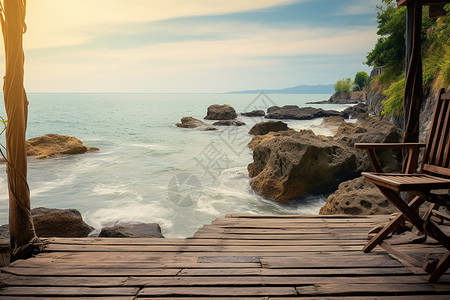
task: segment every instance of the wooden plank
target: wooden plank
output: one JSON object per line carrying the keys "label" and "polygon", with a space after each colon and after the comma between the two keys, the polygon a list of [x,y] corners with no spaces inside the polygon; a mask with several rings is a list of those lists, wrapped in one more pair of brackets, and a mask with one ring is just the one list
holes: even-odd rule
{"label": "wooden plank", "polygon": [[[210,223],[214,224],[241,223],[268,223],[291,224],[313,224],[320,223],[318,224],[327,223],[333,224],[344,223],[351,223],[358,224],[356,223],[364,224],[373,223],[381,218],[352,218],[354,219],[346,218],[328,218],[319,216],[315,218],[279,218],[274,217],[260,218],[247,218],[243,217],[227,218],[222,218],[216,219]],[[384,215],[382,219],[387,219]]]}
{"label": "wooden plank", "polygon": [[111,269],[102,269],[70,268],[55,268],[51,265],[50,267],[46,268],[40,268],[38,272],[35,268],[26,268],[12,267],[4,268],[1,272],[6,272],[10,274],[16,275],[27,276],[89,276],[93,277],[98,276],[174,276],[178,274],[182,269],[117,269],[119,268]]}
{"label": "wooden plank", "polygon": [[[259,245],[263,246],[268,245],[323,245],[323,241],[312,239],[303,238],[290,241],[276,239],[277,236],[272,236],[273,239],[258,240],[234,239],[231,238],[227,239],[216,238],[212,239],[159,239],[153,241],[149,239],[145,241],[138,241],[141,239],[133,239],[131,242],[130,239],[119,239],[118,241],[114,241],[114,239],[99,240],[97,239],[93,240],[89,239],[64,239],[56,238],[48,239],[47,242],[54,244],[77,245],[108,245],[112,246],[123,245],[131,246],[154,245],[162,245],[166,246],[170,245],[179,246],[194,246],[229,245]],[[327,244],[358,245],[364,242],[359,240],[349,239],[345,239],[336,240],[332,239],[328,236],[328,240]]]}
{"label": "wooden plank", "polygon": [[37,299],[56,300],[81,300],[79,299],[86,300],[134,300],[136,296],[110,296],[102,297],[104,296],[98,297],[89,297],[83,296],[82,298],[78,297],[68,297],[52,296],[46,295],[45,298],[41,297],[37,298],[33,296],[8,296],[7,300],[33,300]]}
{"label": "wooden plank", "polygon": [[189,245],[183,246],[176,246],[170,245],[166,246],[152,245],[133,246],[123,245],[77,245],[55,244],[50,244],[45,247],[45,251],[50,252],[130,252],[206,252],[238,252],[242,251],[247,252],[251,251],[258,252],[262,251],[267,252],[306,251],[318,252],[323,251],[330,251],[347,250],[352,251],[361,250],[360,246],[335,245],[305,246],[291,246],[287,245],[279,246],[224,246],[220,245],[210,246],[193,246]]}
{"label": "wooden plank", "polygon": [[271,276],[330,276],[335,275],[339,276],[348,275],[355,275],[353,276],[362,275],[396,275],[413,274],[410,270],[404,267],[399,268],[337,268],[331,269],[329,268],[321,269],[267,269],[263,268],[259,269],[258,268],[248,269],[183,269],[177,276],[248,276],[252,275]]}
{"label": "wooden plank", "polygon": [[[374,296],[366,295],[362,298],[361,296],[331,296],[322,297],[324,296],[308,297],[301,297],[302,300],[315,300],[319,299],[324,300],[362,300],[360,299],[369,300],[422,300],[426,299],[439,300],[448,300],[448,295],[424,294],[419,295],[395,296]],[[298,300],[298,297],[270,297],[269,300]]]}
{"label": "wooden plank", "polygon": [[358,295],[362,296],[367,295],[383,295],[389,294],[393,295],[406,294],[426,293],[449,292],[450,288],[448,285],[436,286],[429,285],[425,283],[419,284],[397,284],[399,283],[383,284],[380,288],[380,284],[347,284],[343,285],[338,283],[334,283],[330,284],[315,284],[313,293],[308,286],[304,287],[296,287],[300,295],[344,295],[348,296],[353,295]]}
{"label": "wooden plank", "polygon": [[309,219],[309,218],[313,219],[317,218],[324,219],[371,219],[388,218],[388,215],[346,215],[342,214],[334,215],[281,215],[283,214],[277,215],[259,215],[255,214],[237,213],[231,213],[226,215],[226,218],[252,218],[263,219],[268,218],[291,219],[291,218],[298,219]]}
{"label": "wooden plank", "polygon": [[296,289],[292,287],[248,287],[250,288],[242,287],[167,287],[155,288],[147,287],[138,292],[138,297],[147,296],[208,296],[212,295],[217,296],[281,296],[297,295]]}
{"label": "wooden plank", "polygon": [[305,255],[301,257],[261,257],[260,259],[263,267],[266,268],[341,268],[362,268],[366,267],[370,268],[383,267],[383,268],[390,267],[400,267],[404,265],[395,260],[390,259],[387,255],[360,255],[350,256],[328,255],[312,254],[314,255]]}
{"label": "wooden plank", "polygon": [[[78,286],[83,287],[122,286],[152,286],[156,287],[161,286],[259,286],[284,286],[288,285],[297,286],[303,284],[332,283],[338,282],[343,284],[356,283],[389,284],[393,282],[398,283],[425,283],[425,276],[359,276],[355,277],[329,276],[322,277],[300,276],[227,276],[189,277],[185,276],[179,277],[65,277],[43,276],[18,276],[12,275],[2,283],[7,286]],[[438,284],[450,283],[450,275],[444,275]]]}
{"label": "wooden plank", "polygon": [[0,290],[0,295],[7,296],[31,296],[35,297],[52,296],[97,296],[134,296],[138,292],[139,288],[127,287],[115,287],[111,288],[103,287],[99,288],[85,287],[29,287],[20,286],[22,287],[5,287]]}
{"label": "wooden plank", "polygon": [[192,239],[200,238],[203,239],[215,239],[219,238],[222,240],[232,239],[249,240],[289,240],[293,241],[306,239],[307,240],[322,240],[334,241],[345,240],[349,239],[360,242],[361,241],[367,241],[368,233],[357,234],[351,233],[340,235],[335,235],[334,234],[332,238],[329,234],[287,234],[267,235],[261,234],[257,235],[247,234],[235,234],[219,235],[212,233],[207,233],[197,232]]}

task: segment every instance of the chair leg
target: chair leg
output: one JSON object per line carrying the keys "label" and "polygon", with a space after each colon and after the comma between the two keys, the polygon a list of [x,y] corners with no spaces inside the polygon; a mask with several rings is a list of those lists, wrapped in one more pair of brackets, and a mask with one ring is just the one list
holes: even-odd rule
{"label": "chair leg", "polygon": [[435,282],[449,269],[450,265],[450,251],[447,251],[447,252],[442,259],[441,259],[436,267],[432,273],[428,276],[428,280],[430,283],[434,283]]}
{"label": "chair leg", "polygon": [[[363,247],[363,252],[368,253],[370,252],[378,245],[392,232],[405,220],[405,215],[401,214],[395,218],[389,223],[375,236]],[[416,196],[409,204],[410,209],[415,210],[419,208],[424,202],[425,201],[422,197]]]}

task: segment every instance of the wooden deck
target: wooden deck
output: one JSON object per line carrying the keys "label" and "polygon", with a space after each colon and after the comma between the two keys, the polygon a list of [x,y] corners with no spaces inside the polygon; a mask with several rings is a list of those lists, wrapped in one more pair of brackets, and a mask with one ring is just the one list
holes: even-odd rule
{"label": "wooden deck", "polygon": [[[423,269],[402,260],[398,260],[379,247],[372,253],[365,254],[360,250],[367,241],[367,233],[374,225],[387,220],[387,216],[348,217],[342,216],[269,216],[229,215],[199,229],[191,239],[118,239],[96,238],[73,239],[65,238],[50,238],[44,252],[31,259],[18,261],[1,271],[0,299],[9,299],[105,299],[131,300],[148,298],[155,299],[179,299],[187,297],[202,299],[286,299],[301,297],[310,299],[450,299],[450,275],[445,274],[437,284],[428,284]],[[438,245],[422,244],[395,245],[395,249],[425,255],[429,253],[444,253],[444,249]]]}

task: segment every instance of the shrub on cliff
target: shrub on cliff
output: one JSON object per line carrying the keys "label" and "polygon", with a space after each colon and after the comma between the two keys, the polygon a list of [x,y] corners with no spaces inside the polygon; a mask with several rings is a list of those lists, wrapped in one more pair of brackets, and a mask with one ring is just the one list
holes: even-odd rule
{"label": "shrub on cliff", "polygon": [[365,87],[368,85],[369,81],[369,76],[366,72],[362,71],[356,73],[354,81],[356,89],[359,91],[362,91],[364,87]]}
{"label": "shrub on cliff", "polygon": [[350,78],[345,78],[347,79],[342,79],[338,81],[337,82],[334,86],[335,90],[337,94],[345,93],[349,92],[353,84]]}

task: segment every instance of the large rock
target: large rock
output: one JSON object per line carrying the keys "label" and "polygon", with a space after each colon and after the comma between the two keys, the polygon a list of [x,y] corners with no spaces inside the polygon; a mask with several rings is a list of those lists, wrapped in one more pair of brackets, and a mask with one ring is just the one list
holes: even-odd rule
{"label": "large rock", "polygon": [[366,93],[362,92],[348,92],[344,93],[336,93],[331,96],[329,100],[330,103],[337,104],[356,104],[360,102],[362,102],[366,100]]}
{"label": "large rock", "polygon": [[[293,130],[276,132],[271,132],[265,135],[254,136],[249,145],[253,152],[253,162],[247,166],[251,180],[250,185],[256,193],[270,199],[281,202],[311,194],[325,194],[333,191],[341,182],[358,177],[362,171],[367,171],[372,169],[369,158],[363,150],[354,148],[354,143],[359,142],[375,143],[392,142],[399,142],[401,138],[401,131],[390,123],[379,119],[374,118],[361,125],[349,123],[344,123],[339,127],[338,134],[333,137],[316,136],[312,131],[303,131],[297,132]],[[400,170],[401,165],[401,153],[390,150],[383,150],[376,153],[382,168],[387,172]]]}
{"label": "large rock", "polygon": [[382,195],[378,188],[374,185],[365,181],[363,177],[359,177],[352,180],[347,181],[340,184],[338,190],[327,198],[325,205],[321,208],[319,214],[324,215],[344,214],[359,215],[390,214],[398,211],[397,210],[386,197]]}
{"label": "large rock", "polygon": [[36,232],[39,237],[86,237],[95,229],[83,221],[82,217],[79,211],[75,209],[53,209],[40,207],[31,210]]}
{"label": "large rock", "polygon": [[215,104],[208,107],[207,111],[207,115],[204,119],[213,120],[231,120],[236,118],[237,116],[235,109],[229,105],[228,104],[222,105]]}
{"label": "large rock", "polygon": [[265,116],[265,112],[262,110],[254,110],[250,112],[246,112],[240,114],[243,116],[252,117],[263,117]]}
{"label": "large rock", "polygon": [[176,126],[182,128],[199,128],[205,131],[208,131],[217,130],[217,128],[211,126],[207,123],[195,118],[191,117],[184,117],[181,119],[181,123],[176,123]]}
{"label": "large rock", "polygon": [[325,110],[316,108],[308,107],[303,107],[301,108],[296,105],[287,105],[280,108],[280,107],[276,106],[270,107],[267,111],[266,118],[271,119],[287,119],[304,120],[308,120],[316,118],[320,118],[334,116],[340,116],[344,118],[348,118],[348,114],[332,110]]}
{"label": "large rock", "polygon": [[270,132],[277,132],[282,131],[289,130],[289,128],[287,124],[281,121],[270,121],[266,122],[260,122],[256,124],[250,129],[249,134],[254,135],[264,135]]}
{"label": "large rock", "polygon": [[247,125],[243,122],[238,120],[223,120],[212,123],[215,126],[242,126]]}
{"label": "large rock", "polygon": [[27,151],[27,156],[33,156],[38,159],[45,159],[59,156],[67,154],[80,154],[93,151],[97,151],[100,149],[93,147],[87,147],[78,139],[74,137],[65,135],[51,134],[46,134],[46,135],[29,139],[26,143]]}
{"label": "large rock", "polygon": [[102,228],[101,233],[100,231],[99,237],[105,237],[128,238],[164,238],[163,234],[162,236],[160,225],[156,223],[118,223],[111,227],[106,227]]}
{"label": "large rock", "polygon": [[367,110],[368,112],[368,108],[367,104],[361,102],[353,106],[349,107],[344,110],[344,112],[348,114],[350,118],[361,119],[363,119],[367,117],[368,115]]}
{"label": "large rock", "polygon": [[282,202],[310,194],[320,194],[329,192],[341,182],[356,176],[356,156],[353,151],[348,151],[348,147],[342,145],[332,139],[321,136],[317,136],[311,131],[304,130],[299,132],[293,131],[271,132],[266,135],[253,137],[249,145],[253,152],[254,162],[248,165],[249,174],[252,178],[250,184],[256,193],[270,199]]}

